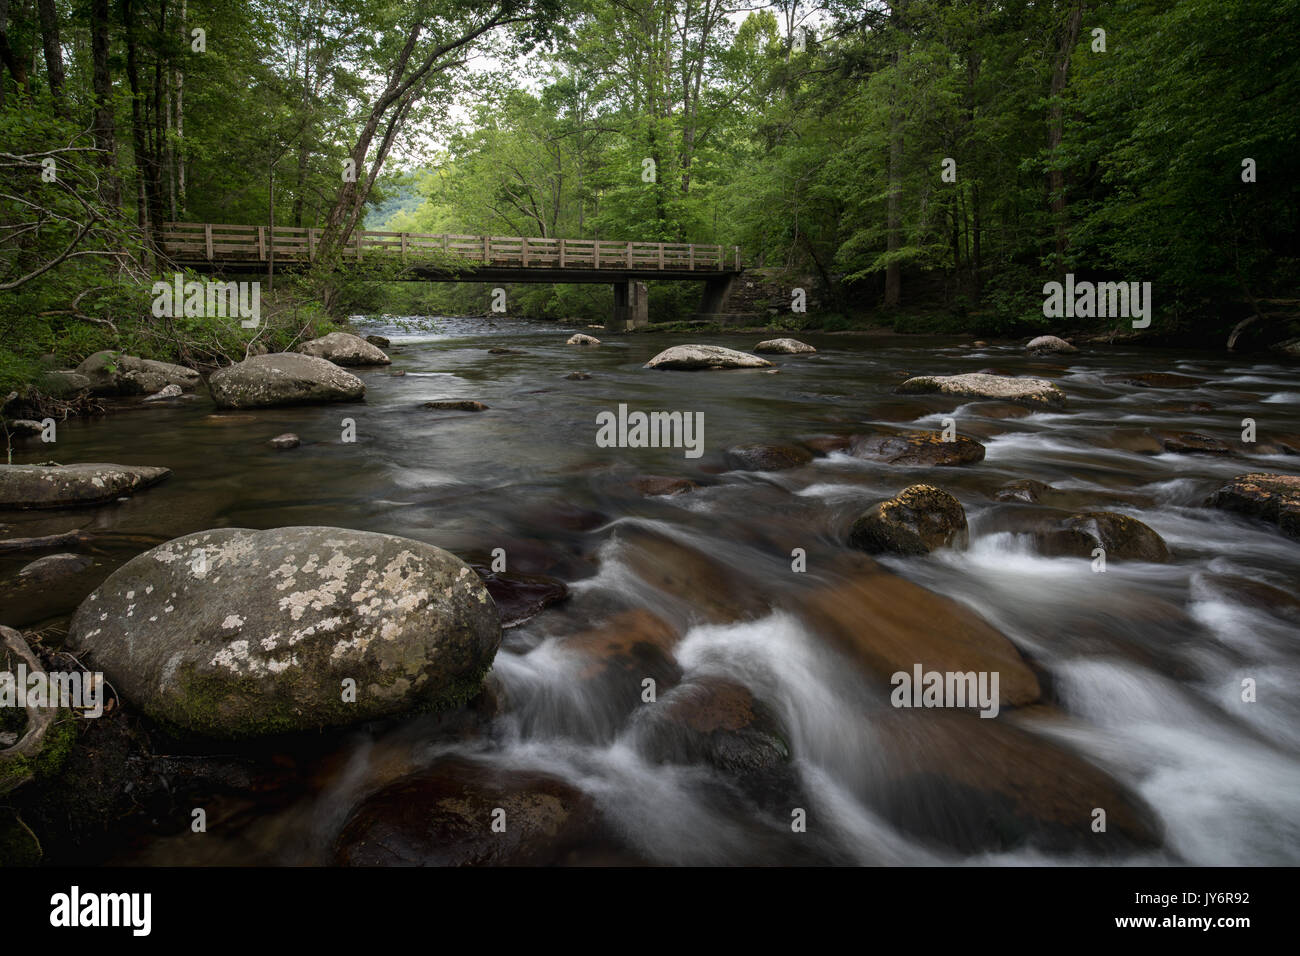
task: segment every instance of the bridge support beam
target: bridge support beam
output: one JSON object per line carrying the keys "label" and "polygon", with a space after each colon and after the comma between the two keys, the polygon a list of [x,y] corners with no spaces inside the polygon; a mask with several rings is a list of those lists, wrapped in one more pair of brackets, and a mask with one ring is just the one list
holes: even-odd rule
{"label": "bridge support beam", "polygon": [[699,309],[701,315],[710,316],[718,314],[724,311],[734,283],[735,276],[731,274],[706,279]]}
{"label": "bridge support beam", "polygon": [[629,279],[614,283],[614,303],[613,312],[606,324],[606,332],[621,332],[644,328],[649,325],[648,312],[648,290],[645,282]]}

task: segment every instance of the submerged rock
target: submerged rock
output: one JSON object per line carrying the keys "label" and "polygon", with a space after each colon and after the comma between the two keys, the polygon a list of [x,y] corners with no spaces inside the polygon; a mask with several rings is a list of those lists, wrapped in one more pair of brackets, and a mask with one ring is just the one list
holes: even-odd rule
{"label": "submerged rock", "polygon": [[849,436],[819,436],[802,440],[801,444],[819,457],[824,457],[836,452],[846,452],[850,449],[853,439]]}
{"label": "submerged rock", "polygon": [[337,365],[350,367],[382,365],[391,364],[391,359],[379,348],[370,342],[350,333],[340,332],[332,332],[326,335],[306,342],[298,347],[297,353],[325,359]]}
{"label": "submerged rock", "polygon": [[1122,384],[1150,388],[1189,388],[1204,384],[1206,380],[1174,373],[1154,372],[1141,372],[1137,373],[1125,373],[1108,375],[1102,379],[1106,384]]}
{"label": "submerged rock", "polygon": [[567,345],[590,346],[601,345],[600,340],[593,336],[582,333],[575,333],[566,342]]}
{"label": "submerged rock", "polygon": [[779,338],[762,341],[754,347],[753,351],[759,353],[798,354],[815,353],[818,349],[792,338]]}
{"label": "submerged rock", "polygon": [[888,553],[904,555],[921,555],[942,547],[961,547],[966,544],[968,533],[965,513],[959,501],[951,495],[930,485],[918,484],[906,488],[895,497],[880,503],[858,517],[850,526],[847,537],[850,546],[871,554]]}
{"label": "submerged rock", "polygon": [[1045,379],[1006,376],[983,373],[970,373],[948,376],[919,376],[907,379],[896,388],[902,394],[926,394],[935,393],[961,397],[993,399],[1021,404],[1032,408],[1055,409],[1065,406],[1066,397],[1058,387]]}
{"label": "submerged rock", "polygon": [[[350,816],[335,842],[335,863],[351,866],[540,866],[563,863],[567,854],[592,837],[596,822],[595,805],[579,789],[557,777],[541,772],[498,767],[458,757],[441,758],[434,766],[393,783],[366,799]],[[504,828],[493,828],[497,820],[504,822]]]}
{"label": "submerged rock", "polygon": [[1092,558],[1094,549],[1103,548],[1107,560],[1130,560],[1163,563],[1170,559],[1170,551],[1161,536],[1139,520],[1114,512],[1085,512],[1068,517],[1054,527],[1037,532],[1039,551],[1050,556],[1070,556]]}
{"label": "submerged rock", "polygon": [[1182,454],[1203,454],[1230,455],[1234,450],[1226,443],[1221,440],[1195,432],[1172,432],[1159,430],[1154,433],[1164,451]]}
{"label": "submerged rock", "polygon": [[729,468],[740,470],[776,471],[798,467],[812,461],[813,455],[808,449],[799,446],[791,445],[749,444],[734,446],[725,450],[724,457]]}
{"label": "submerged rock", "polygon": [[515,627],[533,618],[548,606],[565,600],[569,594],[568,586],[560,579],[544,575],[505,571],[493,571],[489,565],[470,562],[492,597],[503,628]]}
{"label": "submerged rock", "polygon": [[633,485],[639,493],[649,497],[662,496],[672,496],[692,492],[700,487],[697,483],[688,479],[656,476],[648,476],[636,480]]}
{"label": "submerged rock", "polygon": [[1289,537],[1300,539],[1300,476],[1265,473],[1255,473],[1237,476],[1212,494],[1206,501],[1207,505],[1263,520],[1276,526]]}
{"label": "submerged rock", "polygon": [[359,378],[345,371],[336,364],[318,357],[294,353],[274,353],[251,358],[213,373],[209,380],[209,388],[215,403],[222,408],[252,408],[290,405],[356,401],[365,395],[365,386]]}
{"label": "submerged rock", "polygon": [[123,565],[81,604],[71,622],[69,643],[89,653],[122,695],[152,717],[176,729],[217,737],[240,737],[348,724],[458,704],[476,693],[499,645],[501,629],[492,599],[474,571],[450,553],[424,543],[383,534],[322,527],[288,527],[264,531],[221,529],[187,535],[145,552]]}
{"label": "submerged rock", "polygon": [[434,400],[425,402],[422,407],[437,410],[451,410],[473,412],[480,412],[490,409],[487,405],[479,401],[450,399],[448,400]]}
{"label": "submerged rock", "polygon": [[718,346],[691,344],[670,347],[652,358],[644,367],[655,369],[690,370],[752,368],[770,368],[773,363],[750,354]]}
{"label": "submerged rock", "polygon": [[592,376],[588,372],[582,371],[573,371],[564,376],[566,380],[581,381],[591,380]]}
{"label": "submerged rock", "polygon": [[80,463],[68,465],[0,465],[0,509],[25,510],[85,506],[103,504],[134,493],[162,481],[171,475],[171,469],[154,466],[134,466],[99,463]]}
{"label": "submerged rock", "polygon": [[1032,479],[1018,479],[1002,486],[995,491],[994,496],[995,500],[1005,502],[1038,503],[1043,495],[1054,490],[1051,486],[1043,482]]}
{"label": "submerged rock", "polygon": [[391,343],[389,339],[379,335],[372,334],[364,336],[364,340],[368,343],[382,349],[390,347]]}
{"label": "submerged rock", "polygon": [[93,564],[93,559],[87,556],[70,553],[60,553],[41,557],[24,566],[18,573],[19,581],[26,585],[36,585],[41,586],[54,584],[65,578],[76,575]]}
{"label": "submerged rock", "polygon": [[181,386],[174,384],[169,384],[156,393],[145,397],[144,401],[149,402],[173,399],[181,397],[183,393]]}
{"label": "submerged rock", "polygon": [[1042,335],[1030,340],[1025,347],[1030,352],[1054,352],[1069,353],[1078,351],[1076,347],[1063,339],[1052,335]]}
{"label": "submerged rock", "polygon": [[296,434],[290,433],[284,433],[269,440],[268,444],[279,450],[287,450],[295,448],[300,445],[300,438]]}
{"label": "submerged rock", "polygon": [[97,394],[142,395],[155,393],[172,384],[186,391],[194,391],[201,381],[198,371],[169,363],[136,357],[105,349],[90,356],[76,368],[76,373],[89,380],[91,390]]}
{"label": "submerged rock", "polygon": [[912,432],[908,433],[871,436],[854,439],[851,452],[855,457],[904,466],[957,466],[983,461],[986,449],[978,441],[958,435],[953,441],[944,441],[939,434],[928,432]]}

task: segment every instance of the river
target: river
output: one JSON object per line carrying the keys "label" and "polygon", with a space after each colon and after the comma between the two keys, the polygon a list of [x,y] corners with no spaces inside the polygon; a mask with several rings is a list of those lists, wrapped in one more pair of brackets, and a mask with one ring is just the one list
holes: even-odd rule
{"label": "river", "polygon": [[[0,555],[0,619],[15,627],[59,627],[89,590],[125,560],[155,543],[204,528],[326,525],[396,534],[435,544],[482,565],[500,547],[513,571],[563,579],[570,597],[506,632],[492,678],[502,703],[482,725],[454,731],[432,718],[335,734],[290,799],[247,793],[198,851],[188,834],[143,833],[114,862],[328,863],[342,825],[363,799],[404,773],[454,758],[513,772],[540,772],[561,778],[595,804],[601,829],[562,862],[688,864],[1118,863],[1300,864],[1300,615],[1272,590],[1256,595],[1239,579],[1297,592],[1300,546],[1272,528],[1202,506],[1205,496],[1234,475],[1254,471],[1296,472],[1296,456],[1243,452],[1242,418],[1255,418],[1261,441],[1300,434],[1300,391],[1295,368],[1262,358],[1114,347],[1037,359],[1013,343],[974,348],[969,339],[801,334],[817,354],[773,357],[781,373],[747,370],[690,373],[644,370],[643,362],[682,336],[609,336],[599,348],[565,346],[571,328],[500,320],[436,319],[431,332],[374,319],[364,329],[391,338],[392,369],[363,369],[364,404],[221,413],[201,398],[59,425],[57,454],[28,443],[13,459],[163,464],[175,472],[164,484],[97,511],[5,515],[11,537],[83,528],[93,534],[95,565],[69,589],[17,596],[7,583],[30,555]],[[926,714],[889,707],[890,682],[849,660],[854,628],[914,642],[923,665],[931,616],[947,612],[907,581],[988,622],[1013,643],[1040,683],[1040,699],[985,721],[971,713]],[[728,471],[721,457],[726,446],[853,434],[873,425],[940,430],[947,415],[987,449],[983,462],[956,468],[900,468],[835,453],[781,472]],[[843,545],[843,528],[861,510],[917,481],[933,482],[962,501],[970,523],[969,547],[864,566]],[[1173,555],[1167,564],[1111,562],[1101,574],[1088,559],[1040,556],[1027,529],[1053,515],[1103,509],[1137,517],[1163,536]],[[680,741],[645,710],[734,685],[772,733],[740,733],[739,772],[662,757]],[[985,370],[1050,378],[1069,396],[1065,410],[994,418],[955,398],[894,394],[902,376]],[[596,416],[618,408],[703,413],[703,456],[672,449],[598,448]],[[592,634],[670,630],[592,676]],[[1230,442],[1231,454],[1176,454],[1152,449],[1145,430],[1194,431]],[[1104,380],[1115,373],[1171,371],[1202,380],[1189,388],[1144,388]],[[999,486],[1028,477],[1056,489],[1039,503],[995,501]],[[680,495],[645,496],[634,482],[649,475],[692,479],[699,487]],[[490,406],[479,413],[423,409],[429,399],[472,399]],[[748,759],[761,764],[774,739],[785,745],[778,772],[749,774]],[[301,447],[279,452],[265,442],[284,431],[300,435]],[[655,677],[659,704],[635,699],[645,675]],[[703,335],[698,341],[749,349],[749,338]],[[1256,700],[1242,701],[1244,678],[1255,681]],[[1104,833],[1094,827],[1098,806],[1109,814]],[[347,418],[355,422],[355,442],[342,441]]]}

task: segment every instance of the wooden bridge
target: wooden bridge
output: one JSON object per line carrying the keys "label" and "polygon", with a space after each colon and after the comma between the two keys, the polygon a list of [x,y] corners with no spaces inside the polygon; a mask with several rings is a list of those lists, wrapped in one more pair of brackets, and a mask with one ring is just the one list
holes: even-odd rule
{"label": "wooden bridge", "polygon": [[[342,262],[390,262],[403,264],[396,280],[433,281],[611,283],[615,294],[614,314],[606,326],[612,331],[642,327],[649,323],[645,279],[696,280],[704,283],[700,314],[721,313],[735,278],[742,270],[739,246],[704,244],[461,235],[357,230],[342,251]],[[165,223],[157,235],[161,251],[180,266],[224,273],[262,273],[271,269],[297,269],[314,262],[322,229],[197,223]]]}

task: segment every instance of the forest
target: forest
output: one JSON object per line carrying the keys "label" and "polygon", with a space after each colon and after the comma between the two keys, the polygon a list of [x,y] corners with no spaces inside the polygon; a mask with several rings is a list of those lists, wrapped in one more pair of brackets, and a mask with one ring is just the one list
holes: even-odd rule
{"label": "forest", "polygon": [[[1065,329],[1043,311],[1044,284],[1071,275],[1079,280],[1151,283],[1149,339],[1221,346],[1236,323],[1258,319],[1263,342],[1293,334],[1297,261],[1298,0],[826,0],[341,0],[0,0],[0,389],[19,388],[105,347],[206,368],[241,359],[250,332],[222,317],[157,318],[148,309],[153,281],[176,274],[156,239],[169,221],[319,228],[321,239],[313,270],[265,277],[263,342],[276,351],[357,314],[460,315],[486,312],[483,286],[400,282],[401,275],[340,273],[337,256],[356,229],[727,244],[779,288],[814,282],[820,307],[798,315],[776,300],[779,327],[1024,334]],[[511,313],[537,318],[588,320],[608,312],[608,286],[531,285],[511,291]],[[651,291],[651,320],[663,324],[689,317],[695,291],[659,282]],[[1132,335],[1126,324],[1080,315],[1068,329]]]}

